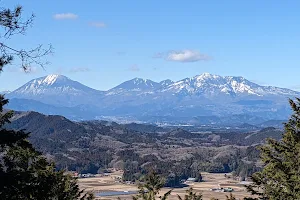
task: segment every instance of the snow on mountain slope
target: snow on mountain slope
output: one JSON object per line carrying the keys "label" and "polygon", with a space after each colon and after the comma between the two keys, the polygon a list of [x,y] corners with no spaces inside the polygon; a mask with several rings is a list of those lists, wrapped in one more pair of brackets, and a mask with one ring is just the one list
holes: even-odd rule
{"label": "snow on mountain slope", "polygon": [[158,83],[148,79],[144,79],[136,78],[125,82],[107,91],[103,92],[85,86],[64,76],[58,75],[51,75],[33,80],[7,95],[8,98],[29,99],[58,107],[74,107],[76,115],[82,110],[85,116],[89,113],[94,116],[102,115],[113,116],[162,116],[166,115],[171,116],[180,116],[188,117],[206,115],[225,116],[235,114],[245,114],[274,119],[289,115],[290,111],[287,99],[300,96],[300,92],[298,92],[287,89],[270,86],[261,86],[250,81],[242,77],[226,76],[222,76],[205,73],[191,78],[187,78],[174,82],[170,80],[165,80]]}
{"label": "snow on mountain slope", "polygon": [[167,80],[164,80],[160,82],[159,83],[161,87],[166,87],[174,83],[175,82],[169,79],[165,79]]}
{"label": "snow on mountain slope", "polygon": [[287,89],[269,86],[261,86],[257,84],[253,83],[242,77],[225,76],[225,77],[217,75],[213,75],[208,73],[205,73],[200,75],[178,81],[161,90],[161,92],[170,92],[177,93],[186,92],[190,94],[209,96],[217,96],[223,94],[229,95],[233,97],[238,96],[257,96],[259,97],[271,95],[286,95],[288,96],[299,95],[299,92],[297,92]]}
{"label": "snow on mountain slope", "polygon": [[11,97],[35,99],[33,98],[45,95],[61,95],[65,94],[73,96],[81,96],[85,94],[93,95],[97,95],[105,93],[107,95],[122,94],[133,95],[137,95],[137,93],[151,93],[154,95],[167,95],[180,93],[188,95],[192,95],[210,97],[215,97],[219,95],[226,95],[231,97],[242,96],[255,96],[260,97],[272,95],[287,96],[295,96],[300,94],[300,93],[292,90],[270,86],[261,86],[249,81],[243,77],[225,76],[214,75],[207,73],[203,73],[203,74],[195,76],[191,78],[186,78],[176,82],[169,80],[165,80],[158,83],[148,79],[136,78],[125,82],[105,92],[102,92],[88,87],[78,82],[61,75],[50,75],[32,80],[16,90],[8,94]]}
{"label": "snow on mountain slope", "polygon": [[112,89],[112,90],[116,89],[133,90],[151,90],[157,88],[159,84],[153,81],[148,79],[134,78],[134,79],[127,81],[119,85]]}
{"label": "snow on mountain slope", "polygon": [[49,94],[49,92],[58,93],[58,92],[63,93],[67,93],[72,92],[75,94],[83,91],[88,92],[95,92],[97,91],[84,85],[78,82],[72,80],[64,76],[60,75],[47,75],[49,76],[42,77],[31,81],[14,91],[13,92],[12,94],[30,94],[34,95],[45,94],[45,93]]}
{"label": "snow on mountain slope", "polygon": [[124,82],[117,86],[107,91],[106,95],[110,95],[134,92],[134,93],[139,92],[149,92],[153,91],[159,87],[159,83],[153,81],[148,79],[134,78],[134,79]]}
{"label": "snow on mountain slope", "polygon": [[84,103],[84,100],[89,103],[89,99],[95,96],[101,95],[102,92],[88,87],[76,81],[74,81],[62,75],[50,75],[36,79],[30,81],[16,90],[8,94],[8,98],[20,98],[38,100],[45,103],[50,103],[55,105],[72,106]]}

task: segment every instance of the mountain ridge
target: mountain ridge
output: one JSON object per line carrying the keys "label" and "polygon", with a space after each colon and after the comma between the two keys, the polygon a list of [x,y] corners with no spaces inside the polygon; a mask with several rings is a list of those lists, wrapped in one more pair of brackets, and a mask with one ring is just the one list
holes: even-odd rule
{"label": "mountain ridge", "polygon": [[[56,107],[54,109],[66,107],[65,114],[59,111],[59,114],[69,117],[70,115],[77,119],[83,119],[115,117],[141,119],[166,117],[170,119],[175,116],[179,116],[183,118],[192,118],[198,116],[216,116],[220,117],[234,115],[251,115],[268,120],[272,120],[281,119],[289,116],[290,112],[287,99],[300,96],[300,92],[298,92],[288,89],[271,86],[262,86],[239,76],[220,76],[206,73],[189,78],[186,78],[178,81],[166,80],[160,82],[156,82],[148,79],[135,78],[124,82],[111,89],[104,91],[93,89],[73,80],[61,75],[50,75],[35,79],[30,81],[16,90],[6,95],[9,99],[26,99],[38,101]],[[50,106],[39,104],[35,110],[34,103],[26,101],[27,105],[21,106],[15,104],[14,108],[20,107],[24,110],[28,109],[32,109],[36,111],[45,111],[49,113]]]}
{"label": "mountain ridge", "polygon": [[[273,89],[278,89],[290,91],[292,93],[300,93],[291,89],[274,86],[262,86],[248,80],[241,76],[224,76],[216,75],[208,73],[202,73],[204,74],[197,75],[189,78],[185,78],[177,81],[173,81],[169,79],[163,80],[159,82],[156,82],[149,79],[138,78],[138,77],[132,79],[124,82],[112,88],[105,91],[100,90],[88,87],[81,83],[74,81],[67,77],[63,75],[51,74],[50,75],[34,79],[33,79],[15,90],[9,93],[13,93],[17,92],[23,88],[24,90],[28,90],[29,86],[34,87],[33,83],[34,84],[39,86],[37,87],[46,86],[44,85],[51,86],[56,85],[59,80],[60,85],[62,81],[65,82],[69,81],[78,84],[78,83],[82,86],[86,87],[88,89],[101,92],[107,92],[111,90],[120,88],[124,89],[124,85],[126,89],[131,88],[136,88],[133,86],[145,85],[151,88],[155,89],[159,89],[163,86],[172,87],[178,85],[185,82],[186,83],[194,82],[194,86],[200,88],[204,86],[205,88],[205,83],[209,83],[217,85],[215,83],[224,84],[226,80],[232,83],[232,86],[236,86],[236,84],[240,83],[247,84],[247,86]],[[235,89],[236,92],[240,92],[244,90]],[[159,85],[159,88],[155,87]],[[214,82],[211,81],[214,80]],[[142,89],[144,88],[139,88]]]}

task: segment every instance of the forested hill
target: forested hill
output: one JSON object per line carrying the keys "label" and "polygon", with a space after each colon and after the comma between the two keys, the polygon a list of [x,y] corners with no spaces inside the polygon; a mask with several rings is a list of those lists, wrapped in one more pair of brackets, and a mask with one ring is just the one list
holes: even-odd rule
{"label": "forested hill", "polygon": [[[274,128],[269,128],[258,131],[246,133],[232,132],[217,132],[193,133],[182,129],[176,128],[172,130],[152,125],[134,124],[129,124],[123,125],[112,122],[100,121],[91,121],[77,122],[71,121],[61,116],[51,116],[45,115],[35,112],[16,112],[11,124],[7,124],[6,128],[11,129],[24,129],[31,133],[30,140],[36,147],[50,158],[55,160],[58,168],[65,168],[83,173],[87,172],[94,173],[107,167],[114,167],[123,169],[130,174],[135,174],[134,178],[146,168],[155,166],[162,171],[169,169],[163,173],[172,171],[181,174],[184,168],[190,169],[187,173],[192,173],[192,166],[198,166],[197,170],[216,172],[243,171],[244,174],[250,173],[256,169],[258,154],[254,146],[262,143],[268,137],[272,137],[280,140],[282,132]],[[246,165],[249,170],[245,172],[241,168]]]}

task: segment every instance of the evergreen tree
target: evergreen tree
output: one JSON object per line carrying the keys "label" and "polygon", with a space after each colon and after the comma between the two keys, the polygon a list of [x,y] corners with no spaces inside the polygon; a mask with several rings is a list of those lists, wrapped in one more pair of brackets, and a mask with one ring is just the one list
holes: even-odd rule
{"label": "evergreen tree", "polygon": [[260,148],[261,152],[261,158],[264,166],[262,171],[254,174],[252,177],[254,183],[247,188],[253,194],[258,195],[260,199],[266,199],[275,200],[280,199],[291,200],[300,199],[300,99],[297,97],[295,101],[289,100],[293,113],[289,120],[285,125],[285,132],[281,141],[277,141],[273,139],[269,139],[266,144]]}
{"label": "evergreen tree", "polygon": [[0,94],[0,153],[0,193],[1,199],[6,200],[20,199],[25,200],[52,200],[57,199],[64,200],[87,199],[92,199],[94,195],[88,194],[84,195],[82,190],[80,190],[77,184],[77,180],[63,171],[56,171],[54,163],[48,162],[44,156],[40,152],[36,151],[27,139],[30,134],[20,131],[7,130],[2,126],[9,121],[9,119],[12,114],[10,111],[3,114],[3,107],[8,101]]}
{"label": "evergreen tree", "polygon": [[181,200],[202,200],[202,194],[197,194],[197,193],[193,191],[193,188],[189,188],[186,192],[186,196],[185,194],[184,198],[181,198],[178,194],[178,199]]}
{"label": "evergreen tree", "polygon": [[[153,171],[152,171],[146,175],[143,180],[143,184],[140,184],[139,187],[139,193],[137,196],[133,197],[133,200],[139,200],[137,199],[148,200],[155,200],[159,194],[159,193],[164,186],[165,185],[165,181]],[[158,197],[159,199],[164,200],[168,199],[168,197],[171,193],[172,190],[169,190],[169,191],[161,196]]]}

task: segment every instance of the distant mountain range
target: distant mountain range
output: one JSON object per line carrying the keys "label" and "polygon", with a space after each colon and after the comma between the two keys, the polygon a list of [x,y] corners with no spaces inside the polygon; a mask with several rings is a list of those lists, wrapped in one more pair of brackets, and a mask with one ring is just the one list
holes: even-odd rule
{"label": "distant mountain range", "polygon": [[[31,110],[41,112],[45,114],[58,114],[74,120],[105,119],[122,120],[126,122],[131,121],[136,121],[166,123],[187,123],[198,124],[207,123],[212,124],[227,121],[227,122],[241,124],[255,121],[258,124],[268,120],[279,120],[286,119],[290,113],[288,102],[288,98],[293,98],[300,95],[300,93],[289,89],[281,88],[270,86],[262,86],[249,81],[243,77],[221,76],[206,73],[178,81],[166,80],[160,82],[156,82],[151,80],[136,78],[125,82],[107,91],[101,91],[90,88],[78,82],[61,75],[50,75],[32,80],[16,90],[5,94],[11,100],[8,108],[16,110],[27,111]],[[223,120],[227,118],[233,120]]]}

